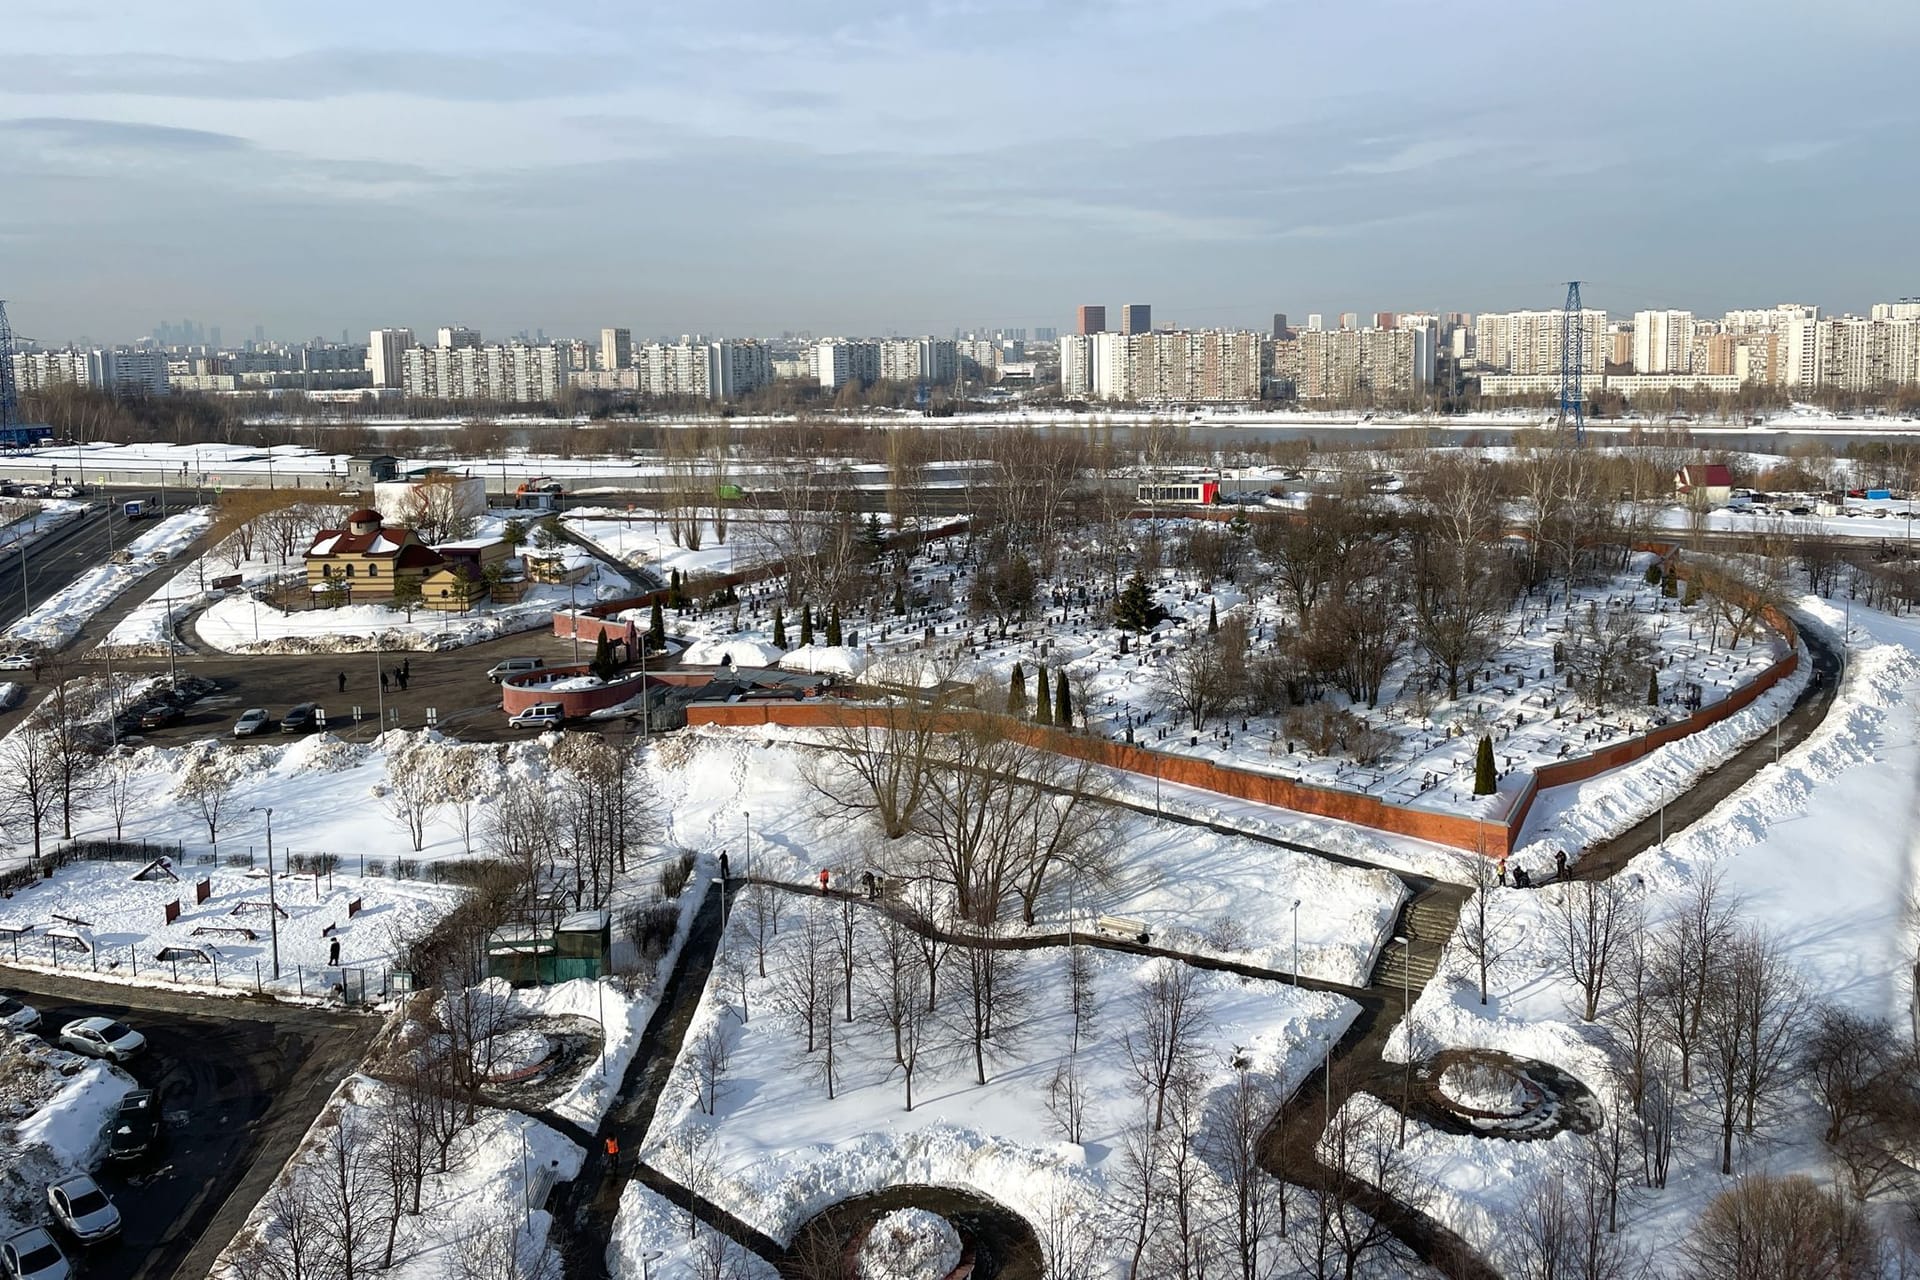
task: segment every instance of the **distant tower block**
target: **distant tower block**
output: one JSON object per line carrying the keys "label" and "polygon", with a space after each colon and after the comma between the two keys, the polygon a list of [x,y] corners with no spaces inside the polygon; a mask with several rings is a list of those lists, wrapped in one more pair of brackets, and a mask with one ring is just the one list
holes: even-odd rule
{"label": "distant tower block", "polygon": [[1152,327],[1151,316],[1151,308],[1149,304],[1126,304],[1122,309],[1122,324],[1121,333],[1126,334],[1142,334],[1150,332]]}
{"label": "distant tower block", "polygon": [[1077,311],[1077,331],[1081,336],[1106,332],[1106,311],[1104,305],[1081,305]]}

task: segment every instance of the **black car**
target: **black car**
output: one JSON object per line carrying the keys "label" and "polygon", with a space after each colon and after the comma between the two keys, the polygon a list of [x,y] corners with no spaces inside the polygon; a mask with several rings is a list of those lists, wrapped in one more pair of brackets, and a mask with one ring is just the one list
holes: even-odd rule
{"label": "black car", "polygon": [[124,1096],[113,1120],[109,1135],[109,1158],[116,1160],[130,1160],[139,1158],[157,1147],[162,1139],[162,1119],[159,1095],[151,1090],[135,1090]]}
{"label": "black car", "polygon": [[145,708],[140,714],[138,726],[142,729],[157,729],[177,723],[184,718],[184,712],[180,707],[164,702],[157,702]]}
{"label": "black car", "polygon": [[318,705],[309,702],[295,705],[280,719],[280,732],[285,733],[298,733],[311,731],[317,727],[318,715]]}

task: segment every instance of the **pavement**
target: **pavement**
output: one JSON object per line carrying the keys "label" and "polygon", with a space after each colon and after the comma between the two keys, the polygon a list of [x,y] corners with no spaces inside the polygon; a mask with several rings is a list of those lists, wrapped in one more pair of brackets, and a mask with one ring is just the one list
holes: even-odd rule
{"label": "pavement", "polygon": [[160,1091],[167,1127],[167,1145],[153,1157],[123,1168],[107,1164],[95,1175],[123,1213],[123,1229],[118,1241],[87,1249],[82,1270],[89,1280],[202,1280],[267,1189],[339,1082],[359,1061],[381,1023],[376,1019],[258,1000],[195,996],[0,968],[0,987],[38,1008],[49,1039],[70,1019],[99,1013],[122,1020],[147,1036],[148,1050],[126,1068],[142,1086]]}

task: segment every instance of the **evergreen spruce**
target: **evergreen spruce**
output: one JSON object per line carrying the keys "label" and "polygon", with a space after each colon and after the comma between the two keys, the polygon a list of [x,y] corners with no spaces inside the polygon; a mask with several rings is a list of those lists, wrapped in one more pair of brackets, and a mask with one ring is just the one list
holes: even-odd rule
{"label": "evergreen spruce", "polygon": [[1688,607],[1696,606],[1700,601],[1702,593],[1698,579],[1690,577],[1686,581],[1686,586],[1683,604]]}
{"label": "evergreen spruce", "polygon": [[785,624],[782,611],[778,605],[774,607],[772,630],[772,642],[775,647],[784,651],[788,647]]}
{"label": "evergreen spruce", "polygon": [[613,656],[612,643],[608,633],[603,629],[596,640],[595,651],[589,665],[590,672],[603,680],[610,680],[617,670],[618,665]]}
{"label": "evergreen spruce", "polygon": [[1209,635],[1217,634],[1219,627],[1216,603],[1210,599],[1207,629]]}
{"label": "evergreen spruce", "polygon": [[670,578],[667,603],[677,610],[683,607],[682,580],[679,569],[675,568],[670,571]]}
{"label": "evergreen spruce", "polygon": [[1493,747],[1490,737],[1483,735],[1478,746],[1475,763],[1474,796],[1492,795],[1496,789],[1496,783]]}
{"label": "evergreen spruce", "polygon": [[1071,729],[1073,724],[1071,702],[1066,674],[1063,670],[1055,676],[1055,704],[1053,720],[1057,728]]}
{"label": "evergreen spruce", "polygon": [[802,607],[801,624],[799,641],[800,647],[805,648],[814,644],[814,629],[812,609],[809,605],[803,603]]}
{"label": "evergreen spruce", "polygon": [[647,648],[655,650],[664,649],[666,641],[664,615],[661,603],[657,599],[651,606],[648,632],[645,641]]}
{"label": "evergreen spruce", "polygon": [[1043,665],[1038,671],[1035,716],[1036,723],[1049,726],[1052,722],[1052,698],[1048,673]]}
{"label": "evergreen spruce", "polygon": [[1658,680],[1657,668],[1649,670],[1649,680],[1647,700],[1649,706],[1658,706],[1660,702],[1660,690]]}
{"label": "evergreen spruce", "polygon": [[1664,597],[1673,598],[1676,594],[1676,580],[1673,574],[1664,575],[1661,585],[1661,592]]}
{"label": "evergreen spruce", "polygon": [[1115,604],[1114,617],[1117,625],[1127,630],[1144,633],[1149,630],[1165,617],[1165,613],[1153,600],[1151,591],[1141,570],[1136,569]]}
{"label": "evergreen spruce", "polygon": [[886,536],[877,514],[869,514],[861,530],[860,539],[863,552],[870,561],[877,561],[884,555],[887,548]]}
{"label": "evergreen spruce", "polygon": [[905,616],[908,612],[906,598],[903,585],[896,583],[892,604],[894,616]]}
{"label": "evergreen spruce", "polygon": [[1006,710],[1009,715],[1024,717],[1027,711],[1028,703],[1025,675],[1022,665],[1016,662],[1012,670],[1006,705]]}
{"label": "evergreen spruce", "polygon": [[1662,581],[1663,575],[1660,563],[1656,561],[1649,564],[1644,575],[1645,582],[1651,586],[1659,586]]}
{"label": "evergreen spruce", "polygon": [[833,605],[830,610],[825,630],[827,645],[831,647],[841,647],[843,640],[842,625],[837,605]]}

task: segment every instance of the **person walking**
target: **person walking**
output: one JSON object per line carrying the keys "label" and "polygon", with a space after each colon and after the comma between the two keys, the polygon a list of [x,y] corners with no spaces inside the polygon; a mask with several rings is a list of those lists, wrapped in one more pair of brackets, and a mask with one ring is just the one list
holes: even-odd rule
{"label": "person walking", "polygon": [[382,671],[380,675],[380,686],[383,693],[389,690],[389,677],[387,673]]}
{"label": "person walking", "polygon": [[830,878],[828,869],[822,869],[819,873],[818,878],[821,894],[826,895],[829,891],[829,884]]}
{"label": "person walking", "polygon": [[410,679],[410,658],[404,659],[399,673],[403,689],[407,680]]}
{"label": "person walking", "polygon": [[340,939],[336,936],[330,940],[329,958],[328,963],[330,967],[337,967],[340,962]]}
{"label": "person walking", "polygon": [[337,680],[337,691],[343,693],[346,687],[347,681],[346,673],[343,671],[338,673]]}
{"label": "person walking", "polygon": [[406,691],[408,680],[407,674],[404,668],[397,674],[398,685],[401,691]]}
{"label": "person walking", "polygon": [[719,864],[720,878],[723,886],[727,883],[730,877],[728,852],[724,849],[719,852]]}

